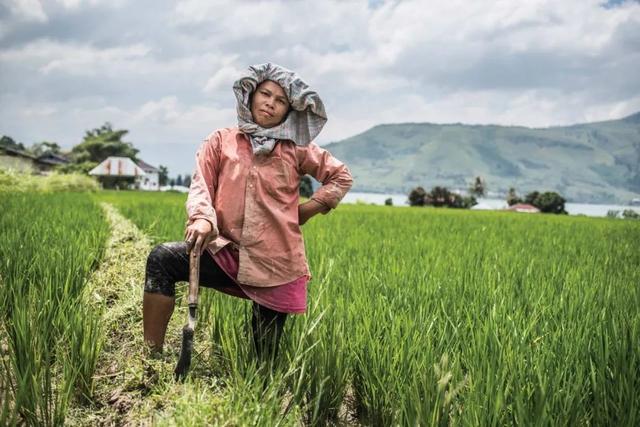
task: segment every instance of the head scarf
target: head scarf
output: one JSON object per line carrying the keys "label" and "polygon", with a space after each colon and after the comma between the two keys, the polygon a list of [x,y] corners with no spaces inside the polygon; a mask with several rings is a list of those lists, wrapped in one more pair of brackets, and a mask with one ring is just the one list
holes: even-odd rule
{"label": "head scarf", "polygon": [[[248,73],[234,83],[233,88],[237,101],[237,110],[239,129],[250,136],[254,154],[267,154],[271,152],[278,141],[284,139],[293,141],[297,145],[306,147],[320,132],[327,120],[326,114],[323,103],[318,94],[293,72],[276,64],[266,63],[248,67]],[[255,91],[258,85],[265,80],[270,80],[280,85],[283,89],[289,101],[291,108],[285,120],[280,124],[271,128],[262,128],[254,122],[250,109],[251,94]]]}

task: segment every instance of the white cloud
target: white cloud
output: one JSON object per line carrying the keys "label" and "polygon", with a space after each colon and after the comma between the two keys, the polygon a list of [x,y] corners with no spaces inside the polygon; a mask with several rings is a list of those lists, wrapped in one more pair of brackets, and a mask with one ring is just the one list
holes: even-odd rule
{"label": "white cloud", "polygon": [[72,75],[92,75],[106,73],[116,68],[121,71],[136,72],[137,61],[149,54],[150,48],[141,43],[128,46],[100,49],[87,44],[65,43],[47,39],[39,39],[22,47],[10,49],[0,52],[0,62],[26,64],[34,64],[40,73],[46,74],[54,72],[60,72]]}
{"label": "white cloud", "polygon": [[229,82],[234,82],[246,71],[234,65],[224,65],[215,71],[213,75],[208,79],[203,90],[208,93],[212,93],[221,90],[228,90],[229,86]]}
{"label": "white cloud", "polygon": [[9,0],[7,5],[12,16],[19,20],[41,22],[46,22],[48,18],[39,0]]}
{"label": "white cloud", "polygon": [[78,9],[84,6],[94,7],[100,5],[106,5],[112,7],[119,7],[123,5],[126,0],[56,0],[57,3],[62,5],[64,8],[74,10]]}
{"label": "white cloud", "polygon": [[[525,1],[493,0],[434,2],[412,1],[389,1],[370,9],[367,1],[287,2],[231,2],[204,0],[187,0],[171,4],[149,0],[107,2],[103,0],[59,0],[58,9],[32,1],[34,8],[26,8],[26,2],[11,1],[12,23],[2,30],[5,47],[0,50],[0,65],[3,71],[0,119],[9,126],[3,131],[21,140],[42,139],[59,135],[61,141],[77,139],[83,129],[98,126],[106,120],[131,130],[132,139],[178,142],[194,141],[214,128],[235,125],[235,101],[230,87],[248,65],[271,60],[296,71],[323,96],[330,119],[318,142],[335,141],[363,131],[375,124],[412,121],[486,123],[544,126],[621,117],[640,109],[640,82],[636,75],[640,65],[640,4],[631,1],[610,9],[601,8],[601,0],[531,0]],[[91,26],[81,18],[91,17]]]}
{"label": "white cloud", "polygon": [[149,101],[130,113],[130,124],[143,124],[147,125],[152,124],[183,128],[202,129],[207,129],[211,124],[217,122],[219,127],[223,127],[228,126],[236,121],[235,109],[231,108],[218,108],[208,105],[186,105],[180,102],[176,96],[168,96],[157,100]]}

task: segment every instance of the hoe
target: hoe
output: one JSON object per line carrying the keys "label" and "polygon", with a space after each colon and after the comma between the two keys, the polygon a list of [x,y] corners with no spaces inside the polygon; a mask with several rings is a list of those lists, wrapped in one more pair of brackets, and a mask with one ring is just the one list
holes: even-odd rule
{"label": "hoe", "polygon": [[197,253],[198,251],[192,249],[190,252],[189,283],[188,304],[188,315],[187,324],[183,327],[182,339],[181,354],[174,372],[176,380],[184,380],[191,364],[191,358],[193,350],[194,330],[196,323],[196,319],[198,300],[199,274],[200,264],[200,254]]}

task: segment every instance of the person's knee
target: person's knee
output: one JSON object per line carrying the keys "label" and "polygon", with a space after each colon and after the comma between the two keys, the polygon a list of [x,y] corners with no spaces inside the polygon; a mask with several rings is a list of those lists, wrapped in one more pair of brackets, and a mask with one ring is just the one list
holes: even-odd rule
{"label": "person's knee", "polygon": [[156,293],[171,297],[175,297],[175,281],[167,267],[172,261],[174,249],[174,244],[170,242],[156,245],[150,252],[147,258],[146,269],[146,274],[144,288],[144,292]]}

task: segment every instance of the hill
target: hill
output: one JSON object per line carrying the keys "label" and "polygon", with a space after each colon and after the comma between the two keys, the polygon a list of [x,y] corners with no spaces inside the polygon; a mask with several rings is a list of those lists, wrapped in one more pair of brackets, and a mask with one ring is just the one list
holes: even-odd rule
{"label": "hill", "polygon": [[454,189],[466,189],[476,175],[486,180],[489,191],[500,198],[513,186],[520,195],[532,190],[557,191],[570,201],[598,203],[627,203],[633,198],[640,197],[640,112],[622,119],[549,128],[531,128],[515,126],[415,123],[377,125],[364,133],[324,146],[337,157],[348,164],[354,176],[354,191],[407,193],[416,186],[430,187],[441,185]]}

